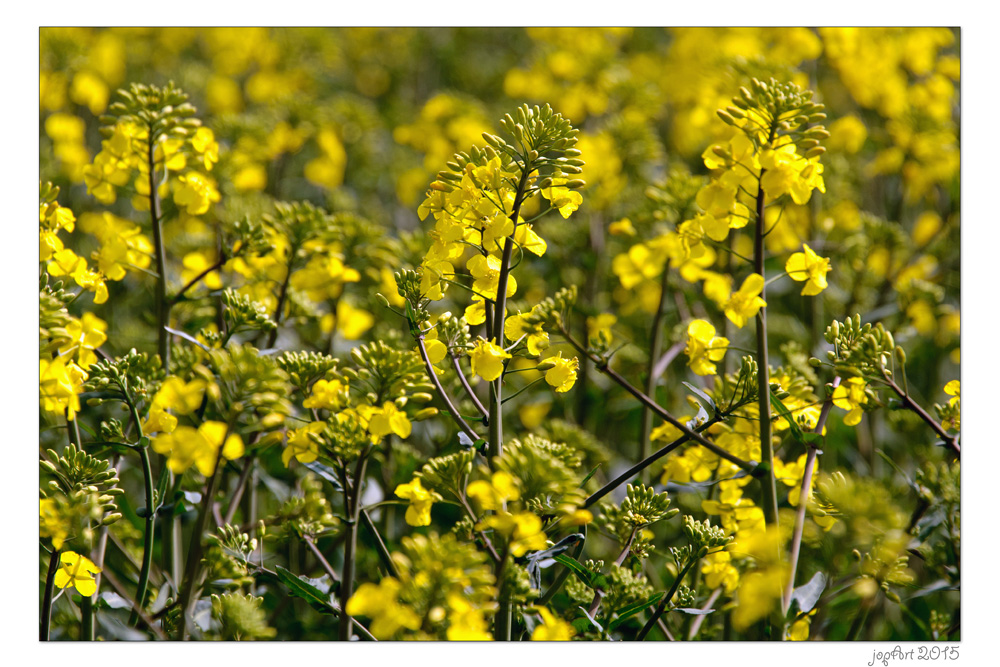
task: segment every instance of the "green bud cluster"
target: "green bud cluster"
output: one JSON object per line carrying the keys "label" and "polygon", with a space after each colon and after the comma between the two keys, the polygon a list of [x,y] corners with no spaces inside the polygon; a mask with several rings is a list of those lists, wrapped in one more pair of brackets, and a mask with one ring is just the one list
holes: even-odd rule
{"label": "green bud cluster", "polygon": [[546,297],[526,316],[525,321],[528,325],[540,324],[546,329],[556,329],[562,323],[566,321],[569,312],[576,303],[577,295],[577,286],[561,288],[553,297]]}
{"label": "green bud cluster", "polygon": [[671,501],[667,493],[656,493],[654,489],[641,484],[634,486],[630,484],[627,487],[626,497],[619,506],[609,503],[603,503],[599,522],[617,535],[621,543],[625,544],[631,536],[644,528],[661,520],[668,519],[680,512],[676,509],[668,509]]}
{"label": "green bud cluster", "polygon": [[[780,82],[773,78],[765,81],[752,77],[749,88],[741,87],[731,106],[717,110],[717,115],[728,124],[742,129],[757,146],[761,147],[761,133],[767,136],[767,142],[782,136],[790,136],[803,152],[805,158],[811,158],[822,154],[826,150],[819,145],[820,140],[830,137],[829,133],[820,123],[825,120],[824,105],[812,101],[813,92],[790,82]],[[721,157],[730,158],[723,147]]]}
{"label": "green bud cluster", "polygon": [[227,338],[241,331],[258,331],[264,333],[268,333],[276,328],[276,324],[268,317],[268,309],[262,304],[255,302],[247,295],[242,295],[232,289],[226,288],[221,295],[221,299],[223,306],[223,317],[227,330]]}
{"label": "green bud cluster", "polygon": [[632,569],[612,563],[608,571],[605,575],[606,581],[602,603],[603,615],[607,617],[629,605],[645,601],[655,592],[643,574],[636,574]]}
{"label": "green bud cluster", "polygon": [[267,615],[261,607],[264,599],[249,594],[245,595],[227,593],[220,595],[211,595],[212,616],[219,626],[219,639],[227,641],[249,641],[271,639],[276,636],[276,629],[267,625]]}
{"label": "green bud cluster", "polygon": [[274,247],[268,238],[265,226],[259,221],[251,220],[247,215],[231,223],[223,225],[223,232],[225,239],[224,247],[228,249],[231,257],[260,255],[269,252]]}
{"label": "green bud cluster", "polygon": [[724,546],[733,540],[733,536],[727,536],[721,527],[711,525],[708,519],[700,522],[685,514],[683,518],[683,531],[690,541],[697,558],[704,557],[710,550]]}
{"label": "green bud cluster", "polygon": [[555,515],[563,505],[574,507],[582,502],[583,498],[579,485],[580,477],[578,471],[581,461],[577,453],[564,444],[551,442],[538,436],[528,435],[525,439],[513,439],[505,446],[503,455],[494,460],[496,470],[506,472],[519,481],[522,502],[541,515]]}
{"label": "green bud cluster", "polygon": [[331,216],[327,211],[306,201],[276,202],[274,206],[275,210],[274,214],[265,214],[262,219],[265,227],[269,228],[288,239],[293,263],[297,259],[304,259],[303,245],[308,241],[318,239],[326,241],[331,234]]}
{"label": "green bud cluster", "polygon": [[[127,90],[120,88],[117,92],[119,99],[108,107],[108,114],[100,117],[103,126],[100,131],[103,136],[110,137],[114,134],[113,125],[123,121],[135,123],[150,130],[149,141],[156,143],[161,137],[184,138],[191,136],[201,125],[201,121],[193,117],[197,110],[188,101],[188,96],[171,81],[166,86],[160,87],[153,85],[132,83]],[[190,142],[185,142],[185,146],[190,146]]]}
{"label": "green bud cluster", "polygon": [[71,341],[65,327],[72,321],[66,306],[74,299],[74,295],[63,290],[63,284],[60,280],[49,285],[49,274],[44,271],[40,274],[39,297],[39,353],[42,357],[50,355],[61,347]]}
{"label": "green bud cluster", "polygon": [[672,226],[695,215],[698,211],[696,200],[697,194],[706,184],[708,180],[705,176],[692,175],[687,169],[675,168],[670,171],[665,181],[661,184],[649,186],[645,191],[645,195],[655,207],[652,216],[654,220],[666,222]]}
{"label": "green bud cluster", "polygon": [[824,335],[826,341],[835,347],[827,353],[828,360],[833,363],[835,371],[843,377],[888,373],[892,372],[884,368],[890,356],[894,354],[896,346],[892,334],[879,323],[873,327],[869,322],[862,325],[860,315],[856,314],[853,318],[849,318],[842,322],[835,320],[827,328]]}
{"label": "green bud cluster", "polygon": [[292,407],[287,397],[291,393],[287,374],[278,366],[273,357],[262,355],[250,343],[232,345],[225,349],[214,349],[209,352],[209,358],[212,369],[218,379],[222,403],[228,415],[244,413],[254,421],[271,413],[290,414]]}
{"label": "green bud cluster", "polygon": [[366,387],[365,398],[370,404],[378,407],[391,400],[401,409],[410,402],[425,403],[431,400],[434,387],[428,380],[423,362],[418,352],[413,350],[399,350],[380,340],[354,348],[350,354],[358,369],[346,369],[340,373],[350,380],[356,379],[363,392]]}
{"label": "green bud cluster", "polygon": [[302,495],[296,495],[291,497],[281,505],[277,512],[266,520],[267,524],[277,528],[277,531],[268,531],[267,539],[275,538],[279,540],[298,539],[304,535],[315,536],[329,532],[340,524],[339,519],[333,515],[331,506],[323,492],[323,482],[311,472],[307,472],[300,481]]}
{"label": "green bud cluster", "polygon": [[327,375],[327,373],[336,370],[339,364],[339,359],[317,352],[305,352],[287,351],[276,357],[276,363],[288,376],[289,382],[303,393],[307,393],[311,384]]}
{"label": "green bud cluster", "polygon": [[39,464],[43,472],[53,477],[43,489],[43,493],[62,493],[68,496],[83,494],[90,496],[96,494],[92,499],[99,508],[105,524],[112,523],[121,517],[114,499],[124,493],[117,485],[119,481],[117,472],[107,461],[91,456],[71,442],[63,451],[62,455],[58,455],[54,450],[48,450],[48,459],[41,459]]}
{"label": "green bud cluster", "polygon": [[159,387],[160,382],[165,377],[158,356],[149,357],[146,353],[138,353],[134,348],[118,359],[99,360],[88,368],[89,378],[84,384],[85,391],[99,392],[98,401],[110,396],[134,405],[151,397]]}
{"label": "green bud cluster", "polygon": [[952,505],[959,505],[961,497],[961,467],[959,459],[950,463],[942,461],[938,463],[930,462],[926,463],[916,471],[915,481],[920,493],[921,498],[930,503],[940,503]]}
{"label": "green bud cluster", "polygon": [[456,497],[460,497],[466,480],[472,474],[475,451],[471,449],[467,449],[451,454],[432,458],[414,475],[421,480],[424,487],[439,493],[448,492]]}

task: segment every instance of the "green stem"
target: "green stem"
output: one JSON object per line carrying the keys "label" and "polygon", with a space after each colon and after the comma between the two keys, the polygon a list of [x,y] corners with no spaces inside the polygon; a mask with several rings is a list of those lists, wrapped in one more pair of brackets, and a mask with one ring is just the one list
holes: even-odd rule
{"label": "green stem", "polygon": [[639,641],[643,641],[652,628],[665,611],[667,606],[670,602],[675,594],[686,574],[697,561],[697,558],[691,558],[674,581],[671,588],[659,602],[653,614],[635,638]]}
{"label": "green stem", "polygon": [[154,127],[150,124],[148,128],[147,155],[149,197],[150,201],[150,214],[154,248],[157,266],[156,299],[158,353],[164,370],[169,372],[170,351],[169,346],[169,333],[166,329],[169,324],[169,320],[172,303],[167,296],[166,273],[166,258],[155,173],[155,161],[154,157],[155,139]]}
{"label": "green stem", "polygon": [[677,419],[643,392],[635,387],[619,374],[608,366],[607,360],[591,354],[569,333],[564,324],[560,323],[559,328],[564,337],[580,354],[584,355],[594,363],[597,369],[613,380],[651,410],[659,417],[672,425],[688,437],[718,456],[734,464],[742,470],[757,476],[760,465],[756,466],[733,455],[707,439],[694,429],[690,428],[687,424]]}
{"label": "green stem", "polygon": [[[661,355],[665,300],[668,287],[669,261],[664,264],[661,282],[661,292],[651,328],[649,358],[647,363],[645,393],[651,397],[655,397],[658,378],[654,370]],[[639,442],[639,460],[646,459],[649,455],[651,446],[650,435],[652,424],[652,412],[644,405],[642,409]],[[642,483],[648,485],[650,480],[648,469],[643,469],[641,479]]]}
{"label": "green stem", "polygon": [[48,641],[50,637],[50,624],[55,575],[59,568],[59,550],[53,549],[50,558],[46,578],[41,611],[40,628],[39,641]]}
{"label": "green stem", "polygon": [[[797,563],[799,557],[804,526],[806,510],[811,488],[814,463],[818,455],[818,451],[815,445],[809,445],[805,465],[795,525],[793,532],[790,553],[790,572],[783,598],[783,616],[787,616],[796,577]],[[813,433],[822,433],[825,423],[832,408],[832,390],[831,395],[825,401]],[[832,382],[831,389],[835,389],[840,383],[841,379],[838,375]]]}
{"label": "green stem", "polygon": [[340,590],[340,603],[339,640],[348,642],[352,636],[353,620],[346,610],[347,604],[353,593],[356,559],[356,552],[359,516],[361,511],[360,500],[367,459],[367,450],[360,455],[355,468],[354,483],[349,494],[345,486],[345,496],[348,524],[348,534],[345,542],[344,557]]}
{"label": "green stem", "polygon": [[370,516],[366,509],[361,509],[360,516],[363,522],[375,541],[379,555],[390,576],[397,578],[399,577],[398,572],[389,552]]}
{"label": "green stem", "polygon": [[[505,338],[504,333],[509,265],[514,245],[513,232],[505,239],[497,287],[497,292],[493,320],[493,337],[496,345],[504,347]],[[491,458],[501,456],[503,450],[502,407],[502,386],[503,378],[502,373],[492,384],[490,395],[489,418],[489,450]],[[518,223],[519,212],[525,198],[526,187],[531,169],[527,159],[525,159],[522,167],[522,171],[515,196],[513,209],[509,217],[513,222],[515,231]]]}
{"label": "green stem", "polygon": [[[142,466],[146,507],[142,563],[138,579],[135,599],[138,607],[143,607],[145,599],[153,553],[155,530],[155,515],[153,483],[150,459],[148,452],[148,446],[142,446],[144,439],[141,422],[133,402],[130,397],[127,402],[136,427],[139,444],[138,451]],[[129,625],[134,627],[139,620],[138,611],[134,608],[129,619]]]}
{"label": "green stem", "polygon": [[418,333],[415,337],[422,360],[423,359],[428,377],[434,386],[438,395],[444,403],[447,411],[462,431],[470,438],[473,443],[481,438],[468,424],[462,417],[441,384],[433,365],[431,362],[427,353],[423,335]]}
{"label": "green stem", "polygon": [[[761,306],[756,320],[758,379],[759,435],[761,446],[760,481],[762,489],[762,507],[767,527],[777,526],[777,496],[775,479],[773,471],[773,450],[769,377],[768,336],[766,312],[766,306]],[[762,185],[759,185],[756,201],[756,218],[754,248],[754,264],[756,273],[766,278],[764,272],[765,251],[764,246],[764,215],[765,193]],[[766,301],[766,284],[761,289],[760,298]],[[760,180],[764,177],[765,170],[761,169]]]}

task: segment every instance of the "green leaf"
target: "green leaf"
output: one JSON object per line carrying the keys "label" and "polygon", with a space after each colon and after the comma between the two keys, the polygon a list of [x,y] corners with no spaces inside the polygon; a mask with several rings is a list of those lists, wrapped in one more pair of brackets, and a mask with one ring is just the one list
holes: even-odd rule
{"label": "green leaf", "polygon": [[803,444],[808,444],[800,428],[791,413],[781,400],[775,396],[774,392],[769,390],[770,401],[772,405],[779,414],[783,418],[789,423],[791,432],[796,441]]}
{"label": "green leaf", "polygon": [[826,586],[827,578],[823,572],[816,572],[810,580],[805,584],[793,590],[791,598],[797,605],[800,613],[807,613],[812,610]]}
{"label": "green leaf", "polygon": [[315,609],[321,613],[337,615],[338,611],[331,603],[329,596],[311,584],[298,577],[288,570],[280,566],[276,566],[275,571],[281,583],[285,585],[291,594],[305,600]]}
{"label": "green leaf", "polygon": [[580,483],[579,488],[583,488],[585,485],[593,476],[600,468],[604,464],[599,464],[593,468]]}
{"label": "green leaf", "polygon": [[714,612],[714,609],[683,608],[674,608],[669,611],[676,611],[684,613],[690,615],[706,615]]}
{"label": "green leaf", "polygon": [[572,557],[565,554],[559,554],[555,556],[555,560],[568,568],[575,574],[590,588],[596,588],[606,581],[604,577],[591,571]]}
{"label": "green leaf", "polygon": [[709,405],[716,414],[719,412],[715,402],[707,393],[686,382],[681,383]]}
{"label": "green leaf", "polygon": [[650,597],[645,601],[633,603],[623,608],[617,612],[617,617],[609,623],[609,630],[614,630],[635,614],[644,610],[655,604],[660,600],[664,593],[657,593]]}

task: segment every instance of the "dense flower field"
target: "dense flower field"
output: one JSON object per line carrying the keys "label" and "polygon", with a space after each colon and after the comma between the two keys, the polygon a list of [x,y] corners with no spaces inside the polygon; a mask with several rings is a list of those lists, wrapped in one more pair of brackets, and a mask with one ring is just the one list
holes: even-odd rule
{"label": "dense flower field", "polygon": [[945,28],[785,28],[43,28],[40,35],[39,352],[40,429],[39,592],[40,639],[361,640],[961,640],[959,31]]}

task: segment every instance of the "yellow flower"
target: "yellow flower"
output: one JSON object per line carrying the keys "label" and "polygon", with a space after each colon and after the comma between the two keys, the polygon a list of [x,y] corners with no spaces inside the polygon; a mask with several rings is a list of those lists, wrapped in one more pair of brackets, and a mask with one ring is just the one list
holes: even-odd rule
{"label": "yellow flower", "polygon": [[303,403],[303,407],[310,408],[333,410],[339,410],[346,406],[348,398],[348,385],[336,379],[332,380],[319,379],[312,386],[310,395]]}
{"label": "yellow flower", "polygon": [[512,356],[494,343],[479,338],[474,347],[469,353],[472,372],[487,381],[493,381],[499,378],[504,369],[503,360],[512,358]]}
{"label": "yellow flower", "polygon": [[554,179],[552,186],[541,190],[542,196],[549,200],[552,206],[558,209],[563,218],[568,218],[583,203],[582,195],[578,192],[562,186],[567,180],[561,179]]}
{"label": "yellow flower", "polygon": [[801,291],[801,295],[817,295],[827,287],[826,273],[830,270],[830,260],[819,256],[807,245],[803,243],[803,251],[791,255],[786,263],[785,270],[793,280],[806,283]]}
{"label": "yellow flower", "polygon": [[518,314],[506,317],[504,328],[506,339],[516,341],[526,335],[526,343],[529,354],[533,356],[538,356],[548,347],[549,339],[548,333],[542,330],[541,325],[531,325],[527,323],[527,314]]}
{"label": "yellow flower", "polygon": [[[494,255],[485,256],[477,253],[471,257],[465,266],[474,278],[473,289],[481,295],[492,300],[497,298],[497,294],[502,259]],[[513,276],[508,274],[506,296],[510,298],[516,291],[516,282]]]}
{"label": "yellow flower", "polygon": [[531,512],[521,512],[514,514],[506,512],[500,512],[493,515],[487,516],[476,528],[489,527],[510,538],[509,548],[512,556],[519,557],[531,550],[545,549],[548,544],[542,528],[542,522],[540,518]]}
{"label": "yellow flower", "polygon": [[556,392],[567,392],[574,384],[577,378],[577,373],[579,365],[579,360],[575,357],[571,359],[562,359],[561,352],[555,357],[550,357],[544,362],[555,364],[546,371],[545,380],[550,386],[554,387]]}
{"label": "yellow flower", "polygon": [[52,498],[44,498],[39,500],[39,537],[49,537],[55,550],[59,550],[69,535],[69,532],[65,522],[58,514],[56,503]]}
{"label": "yellow flower", "polygon": [[174,193],[174,200],[178,207],[185,209],[189,215],[201,215],[207,212],[212,203],[220,201],[220,196],[213,180],[206,176],[195,172],[190,172],[177,177],[178,186]]}
{"label": "yellow flower", "polygon": [[242,440],[238,434],[230,434],[223,444],[222,440],[227,428],[225,423],[213,421],[206,421],[199,426],[197,430],[189,426],[179,426],[171,433],[163,433],[153,440],[152,446],[154,451],[168,456],[167,466],[174,473],[181,474],[194,465],[203,476],[210,476],[214,472],[220,459],[220,446],[222,459],[233,460],[243,455],[244,447]]}
{"label": "yellow flower", "polygon": [[861,378],[853,377],[848,379],[834,390],[832,398],[835,406],[848,411],[843,423],[850,426],[857,425],[861,420],[863,410],[861,406],[867,403],[866,382]]}
{"label": "yellow flower", "polygon": [[68,362],[62,357],[51,359],[39,359],[39,384],[41,405],[46,412],[60,415],[65,413],[67,419],[71,421],[75,419],[75,415],[81,408],[79,397],[83,383],[87,378],[87,373],[75,364]]}
{"label": "yellow flower", "polygon": [[569,641],[575,633],[573,626],[569,623],[551,613],[547,607],[537,607],[533,609],[540,614],[544,623],[536,626],[531,637],[531,641]]}
{"label": "yellow flower", "polygon": [[89,312],[85,312],[80,320],[74,319],[64,328],[71,341],[59,348],[61,355],[76,353],[79,366],[85,370],[98,360],[94,351],[102,345],[107,339],[107,323]]}
{"label": "yellow flower", "polygon": [[441,500],[441,496],[432,490],[425,489],[422,485],[420,478],[416,477],[409,483],[398,485],[394,492],[396,496],[411,501],[404,517],[408,525],[415,526],[425,526],[431,524],[431,508],[435,502]]}
{"label": "yellow flower", "polygon": [[54,582],[56,587],[65,589],[71,587],[75,588],[81,596],[88,597],[93,595],[97,589],[95,575],[103,570],[87,558],[71,551],[60,553],[60,567],[56,572]]}
{"label": "yellow flower", "polygon": [[705,578],[706,585],[710,588],[715,588],[721,585],[725,587],[725,592],[730,593],[737,588],[739,581],[739,572],[731,563],[732,557],[729,551],[719,551],[708,555],[703,559],[701,571]]}
{"label": "yellow flower", "polygon": [[417,630],[421,624],[421,618],[410,608],[400,603],[399,595],[402,583],[392,577],[384,577],[379,584],[365,583],[360,586],[348,601],[344,611],[351,616],[366,616],[372,620],[370,630],[377,639],[389,639],[402,628]]}
{"label": "yellow flower", "polygon": [[960,401],[960,380],[952,380],[947,383],[944,388],[945,393],[952,397],[949,401],[949,405],[954,405]]}
{"label": "yellow flower", "polygon": [[450,641],[489,641],[493,639],[488,630],[488,625],[484,615],[484,610],[471,605],[466,598],[456,593],[449,593],[447,599],[449,624],[446,637]]}
{"label": "yellow flower", "polygon": [[288,431],[287,436],[287,445],[282,453],[282,460],[286,468],[293,457],[301,463],[307,463],[317,460],[319,453],[319,445],[315,437],[325,429],[327,423],[320,421],[316,421],[308,424],[302,428]]}
{"label": "yellow flower", "polygon": [[506,501],[520,499],[520,493],[515,480],[510,474],[503,471],[498,471],[492,474],[491,481],[479,480],[472,482],[467,486],[466,495],[475,500],[482,510],[500,510],[504,508]]}
{"label": "yellow flower", "polygon": [[768,304],[759,296],[764,287],[764,278],[759,274],[753,273],[746,278],[738,291],[732,294],[723,306],[726,316],[738,327],[743,327],[748,319],[756,316],[760,309]]}
{"label": "yellow flower", "polygon": [[400,411],[393,402],[385,402],[382,408],[370,413],[368,429],[371,434],[379,439],[386,435],[393,433],[403,439],[408,438],[412,430],[412,425],[405,412]]}
{"label": "yellow flower", "polygon": [[688,339],[685,351],[689,358],[688,364],[694,373],[701,375],[714,375],[717,371],[714,362],[722,360],[730,341],[724,337],[715,337],[716,330],[708,321],[698,319],[691,322],[688,328]]}
{"label": "yellow flower", "polygon": [[170,376],[162,383],[160,388],[153,400],[153,405],[165,409],[169,409],[180,415],[190,414],[200,407],[207,385],[204,380],[198,379],[185,383],[180,377]]}
{"label": "yellow flower", "polygon": [[153,405],[150,409],[146,420],[142,425],[143,434],[148,436],[152,433],[171,433],[176,427],[178,422],[176,417],[165,411],[162,406]]}

